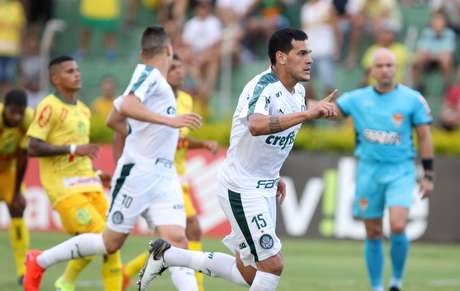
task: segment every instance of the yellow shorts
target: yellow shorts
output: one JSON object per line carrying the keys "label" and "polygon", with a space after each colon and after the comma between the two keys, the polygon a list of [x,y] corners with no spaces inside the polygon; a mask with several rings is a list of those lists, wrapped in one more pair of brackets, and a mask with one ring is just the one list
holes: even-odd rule
{"label": "yellow shorts", "polygon": [[68,234],[75,235],[83,233],[99,233],[103,231],[105,227],[105,218],[108,207],[108,203],[104,193],[100,192],[87,192],[83,193],[77,193],[64,198],[58,202],[53,208],[59,213],[63,228]]}
{"label": "yellow shorts", "polygon": [[16,174],[16,172],[15,167],[11,167],[11,168],[5,171],[0,172],[0,201],[3,201],[9,204],[11,203],[14,193]]}
{"label": "yellow shorts", "polygon": [[182,184],[183,195],[184,205],[186,214],[186,218],[187,218],[197,215],[195,207],[193,205],[190,193],[190,188],[187,182]]}

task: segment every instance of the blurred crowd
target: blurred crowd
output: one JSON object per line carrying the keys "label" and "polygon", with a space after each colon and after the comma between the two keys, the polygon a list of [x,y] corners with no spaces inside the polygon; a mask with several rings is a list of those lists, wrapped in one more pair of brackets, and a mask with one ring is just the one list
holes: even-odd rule
{"label": "blurred crowd", "polygon": [[[103,45],[107,60],[114,61],[121,58],[117,50],[117,36],[120,31],[128,32],[138,25],[138,15],[141,9],[152,11],[152,18],[164,26],[171,37],[175,49],[188,68],[189,80],[185,87],[196,99],[196,103],[206,110],[209,100],[215,89],[221,66],[221,58],[230,59],[233,67],[250,65],[254,60],[265,58],[265,42],[274,30],[291,25],[298,25],[308,33],[313,54],[313,81],[307,86],[318,87],[308,92],[318,92],[322,96],[337,87],[336,73],[339,66],[345,70],[361,66],[363,73],[361,85],[372,84],[369,73],[373,52],[380,47],[388,47],[397,57],[398,68],[397,80],[425,93],[427,89],[425,79],[426,73],[439,72],[443,83],[442,104],[438,124],[449,130],[460,126],[460,71],[459,66],[460,0],[433,0],[429,1],[403,0],[310,0],[304,1],[286,0],[80,0],[80,26],[79,47],[71,53],[78,61],[89,57],[93,31],[100,31],[103,35]],[[33,108],[44,94],[40,89],[40,77],[43,58],[40,45],[45,25],[55,17],[55,7],[57,0],[0,0],[0,95],[13,86],[20,86],[26,89],[29,95],[30,104]],[[401,7],[410,5],[430,5],[431,13],[425,27],[417,33],[413,43],[407,41],[408,31],[401,12]],[[94,102],[94,109],[112,105],[108,100],[116,95],[117,85],[115,79],[105,75],[101,82],[101,97]],[[367,47],[367,39],[372,39],[371,45]]]}

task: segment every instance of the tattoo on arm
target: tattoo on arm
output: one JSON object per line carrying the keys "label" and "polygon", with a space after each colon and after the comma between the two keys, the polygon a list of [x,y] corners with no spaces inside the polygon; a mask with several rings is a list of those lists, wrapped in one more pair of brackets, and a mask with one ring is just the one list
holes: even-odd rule
{"label": "tattoo on arm", "polygon": [[270,116],[269,127],[271,133],[273,133],[281,131],[282,129],[279,118],[278,116]]}

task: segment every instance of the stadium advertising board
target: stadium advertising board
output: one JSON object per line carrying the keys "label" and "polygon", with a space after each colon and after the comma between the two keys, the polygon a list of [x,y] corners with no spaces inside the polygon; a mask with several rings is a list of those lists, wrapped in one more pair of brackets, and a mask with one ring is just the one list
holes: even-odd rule
{"label": "stadium advertising board", "polygon": [[[325,154],[298,152],[292,152],[281,171],[287,185],[287,196],[278,213],[278,231],[280,235],[296,237],[315,237],[349,239],[364,239],[364,230],[361,222],[354,220],[351,214],[351,206],[354,189],[354,178],[356,163],[353,157],[334,154]],[[460,172],[460,158],[436,158],[436,190],[431,200],[421,200],[416,188],[414,191],[414,202],[410,215],[407,231],[409,238],[434,241],[460,241],[460,230],[456,224],[460,219],[460,213],[456,209],[460,202],[458,173]],[[217,157],[202,151],[192,151],[187,161],[187,172],[184,178],[191,185],[193,202],[196,206],[202,228],[206,234],[220,237],[229,232],[229,226],[215,196],[217,184],[217,175],[225,154],[223,150]],[[26,178],[26,196],[29,206],[26,212],[26,220],[31,229],[39,231],[50,231],[59,230],[60,224],[57,214],[52,211],[45,193],[39,181],[37,160],[31,159]],[[96,162],[97,167],[111,173],[114,167],[109,146],[104,146],[99,159]],[[0,207],[0,228],[6,228],[9,223],[8,211],[3,203]],[[134,231],[139,234],[148,234],[149,230],[144,222],[140,220]],[[388,224],[384,227],[388,233]]]}

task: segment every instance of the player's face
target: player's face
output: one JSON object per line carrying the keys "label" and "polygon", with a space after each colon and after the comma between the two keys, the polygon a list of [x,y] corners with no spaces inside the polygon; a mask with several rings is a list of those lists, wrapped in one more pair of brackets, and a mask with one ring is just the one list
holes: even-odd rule
{"label": "player's face", "polygon": [[69,91],[78,91],[81,87],[80,72],[77,63],[74,61],[67,61],[60,64],[59,70],[57,70],[53,79],[55,85]]}
{"label": "player's face", "polygon": [[111,97],[115,96],[116,92],[116,84],[114,80],[109,78],[107,79],[105,79],[102,83],[101,88],[103,96],[112,98]]}
{"label": "player's face", "polygon": [[396,66],[394,58],[388,55],[382,55],[375,58],[371,73],[379,85],[385,87],[389,86],[393,84],[396,71]]}
{"label": "player's face", "polygon": [[4,118],[7,124],[12,127],[16,127],[20,125],[24,118],[25,111],[25,107],[17,105],[9,105],[4,108]]}
{"label": "player's face", "polygon": [[308,40],[301,41],[297,40],[292,40],[292,44],[293,48],[288,52],[286,60],[286,69],[293,79],[297,81],[309,81],[311,76],[310,77],[311,65],[313,61],[311,54],[311,49],[310,51]]}
{"label": "player's face", "polygon": [[168,73],[167,78],[168,83],[173,87],[177,87],[182,85],[184,78],[184,67],[181,61],[177,60],[173,60]]}

